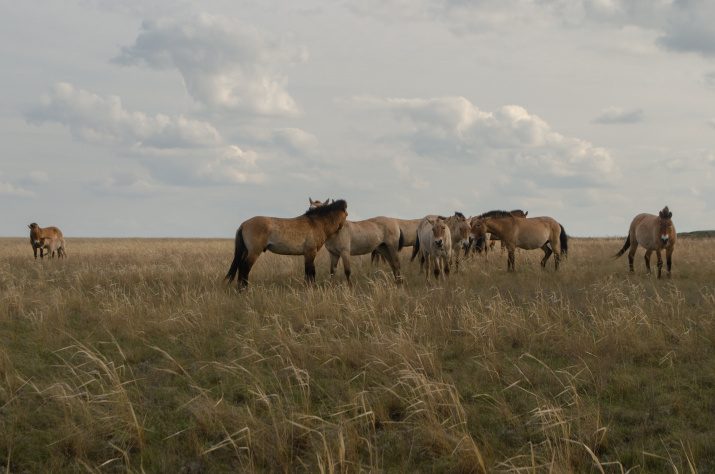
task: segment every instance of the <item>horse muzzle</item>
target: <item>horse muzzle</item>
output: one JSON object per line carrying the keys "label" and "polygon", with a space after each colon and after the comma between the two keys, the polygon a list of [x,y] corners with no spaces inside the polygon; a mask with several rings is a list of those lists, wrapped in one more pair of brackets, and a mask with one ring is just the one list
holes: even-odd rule
{"label": "horse muzzle", "polygon": [[473,241],[473,238],[471,237],[467,240],[468,239],[463,239],[462,242],[462,246],[464,249],[468,249],[471,245]]}
{"label": "horse muzzle", "polygon": [[668,243],[669,239],[669,237],[667,236],[661,236],[661,241],[663,245],[666,245]]}
{"label": "horse muzzle", "polygon": [[439,248],[442,248],[444,244],[443,239],[437,239],[434,241],[435,245]]}

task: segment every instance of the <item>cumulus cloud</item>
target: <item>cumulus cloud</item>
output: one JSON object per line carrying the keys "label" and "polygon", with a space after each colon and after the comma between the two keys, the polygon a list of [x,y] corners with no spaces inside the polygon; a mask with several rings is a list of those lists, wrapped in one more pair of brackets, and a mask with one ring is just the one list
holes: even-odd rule
{"label": "cumulus cloud", "polygon": [[69,83],[58,83],[51,90],[41,98],[41,103],[29,111],[26,117],[30,123],[39,124],[46,122],[57,122],[67,126],[75,139],[86,143],[132,145],[141,147],[166,148],[203,147],[221,144],[222,139],[217,130],[208,123],[187,119],[181,115],[172,117],[161,114],[151,117],[139,112],[129,112],[124,109],[120,98],[116,96],[101,97],[90,92],[75,88]]}
{"label": "cumulus cloud", "polygon": [[161,114],[151,117],[139,112],[129,112],[123,108],[120,98],[115,96],[104,97],[76,88],[66,83],[60,83],[41,99],[41,104],[31,109],[26,115],[28,122],[40,125],[46,122],[56,122],[68,127],[73,137],[79,141],[116,147],[122,154],[134,157],[151,170],[156,179],[167,183],[187,185],[203,183],[246,183],[262,181],[265,176],[258,170],[256,153],[252,151],[242,151],[239,147],[227,143],[218,131],[209,123],[185,118],[181,115],[173,117]]}
{"label": "cumulus cloud", "polygon": [[415,153],[437,159],[457,159],[475,162],[492,160],[499,162],[514,173],[559,180],[561,186],[599,185],[609,184],[619,176],[619,171],[608,151],[581,139],[568,137],[553,131],[549,125],[539,117],[516,105],[505,106],[491,112],[481,110],[463,97],[443,97],[428,99],[389,99],[361,98],[353,99],[352,104],[363,109],[378,110],[391,114],[397,119],[409,124],[410,132],[396,139],[407,141]]}
{"label": "cumulus cloud", "polygon": [[307,56],[305,49],[295,45],[290,41],[267,37],[254,29],[224,18],[201,14],[187,21],[168,19],[144,22],[141,33],[133,45],[122,47],[120,53],[113,61],[118,64],[135,66],[144,65],[158,70],[177,69],[182,76],[188,92],[197,103],[210,109],[242,111],[262,115],[297,116],[301,110],[286,89],[288,79],[281,71],[285,66],[305,60]]}
{"label": "cumulus cloud", "polygon": [[645,115],[642,109],[627,110],[617,106],[613,106],[603,110],[601,114],[593,120],[594,123],[605,124],[627,124],[640,122],[644,120]]}
{"label": "cumulus cloud", "polygon": [[34,197],[37,195],[32,192],[16,186],[8,182],[0,181],[0,195],[6,196],[27,197]]}

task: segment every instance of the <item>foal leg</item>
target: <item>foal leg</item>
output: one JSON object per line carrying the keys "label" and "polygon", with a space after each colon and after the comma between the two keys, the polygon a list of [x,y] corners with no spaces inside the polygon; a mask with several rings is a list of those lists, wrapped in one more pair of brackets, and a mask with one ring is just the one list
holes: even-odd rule
{"label": "foal leg", "polygon": [[646,250],[645,257],[645,262],[647,270],[647,273],[650,274],[651,272],[650,261],[650,257],[652,253],[652,250]]}

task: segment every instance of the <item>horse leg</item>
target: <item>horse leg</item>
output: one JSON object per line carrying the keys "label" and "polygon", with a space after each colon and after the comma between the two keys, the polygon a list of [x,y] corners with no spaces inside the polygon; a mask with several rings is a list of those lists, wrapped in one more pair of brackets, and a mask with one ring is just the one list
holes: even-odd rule
{"label": "horse leg", "polygon": [[644,256],[647,272],[649,275],[651,272],[650,261],[650,257],[652,253],[652,250],[646,250],[645,257]]}
{"label": "horse leg", "polygon": [[656,252],[657,257],[658,277],[660,280],[663,264],[663,263],[660,249],[657,249]]}
{"label": "horse leg", "polygon": [[351,272],[350,255],[348,251],[343,251],[340,257],[342,261],[345,275],[348,285],[348,286],[352,286],[351,277],[350,279]]}
{"label": "horse leg", "polygon": [[433,259],[433,269],[434,275],[437,281],[441,280],[440,279],[441,259],[442,258],[436,257]]}
{"label": "horse leg", "polygon": [[444,274],[445,277],[449,276],[451,268],[450,267],[450,263],[449,259],[443,258],[442,260],[444,264],[443,270]]}
{"label": "horse leg", "polygon": [[[546,267],[546,264],[548,260],[553,252],[551,248],[549,247],[548,243],[546,243],[540,248],[544,251],[545,255],[541,262],[541,267],[544,268]],[[558,264],[557,262],[557,266],[558,268]]]}
{"label": "horse leg", "polygon": [[314,284],[316,272],[314,260],[315,260],[317,253],[317,249],[308,250],[304,255],[305,265],[305,275],[306,281],[310,284]]}
{"label": "horse leg", "polygon": [[634,235],[634,238],[630,239],[631,241],[631,247],[629,251],[628,258],[629,256],[629,266],[630,272],[634,272],[634,265],[633,267],[635,253],[638,247],[638,244]]}
{"label": "horse leg", "polygon": [[248,254],[245,259],[242,259],[239,263],[238,272],[237,283],[239,290],[248,287],[248,276],[252,267],[255,263],[260,255],[260,251],[258,252],[253,252]]}
{"label": "horse leg", "polygon": [[515,249],[508,248],[508,261],[507,259],[508,265],[508,270],[506,271],[515,271]]}
{"label": "horse leg", "polygon": [[337,254],[330,253],[330,278],[332,282],[334,279],[334,275],[337,268],[339,262],[340,256],[341,255]]}
{"label": "horse leg", "polygon": [[387,261],[390,266],[394,276],[396,283],[402,283],[401,270],[399,260],[399,256],[398,252],[394,246],[389,246],[381,243],[377,250],[382,257]]}
{"label": "horse leg", "polygon": [[670,247],[666,249],[666,253],[667,271],[667,276],[671,278],[671,273],[672,255],[674,248],[675,247]]}

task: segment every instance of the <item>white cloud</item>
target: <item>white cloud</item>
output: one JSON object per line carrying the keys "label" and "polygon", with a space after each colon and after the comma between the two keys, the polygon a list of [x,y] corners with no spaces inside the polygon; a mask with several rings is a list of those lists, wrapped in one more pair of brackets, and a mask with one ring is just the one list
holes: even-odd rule
{"label": "white cloud", "polygon": [[143,31],[132,46],[122,47],[121,52],[114,60],[117,64],[130,65],[145,65],[159,70],[176,69],[181,74],[188,92],[199,105],[212,109],[242,111],[253,114],[287,116],[298,116],[301,110],[286,89],[287,77],[280,71],[286,66],[307,59],[306,49],[294,45],[292,41],[270,38],[250,27],[227,19],[205,14],[201,14],[188,21],[165,19],[157,21],[146,21],[142,26]]}
{"label": "white cloud", "polygon": [[259,182],[266,179],[256,166],[257,156],[253,151],[245,152],[235,145],[227,144],[219,132],[209,123],[188,119],[180,115],[172,117],[161,114],[151,117],[139,112],[130,112],[124,109],[119,97],[111,96],[104,98],[92,93],[77,89],[65,82],[55,86],[50,93],[43,97],[42,104],[32,109],[26,116],[30,123],[57,122],[67,126],[75,139],[83,142],[113,146],[122,154],[132,156],[150,169],[157,180],[171,184],[190,185],[212,183],[248,183]]}
{"label": "white cloud", "polygon": [[8,196],[25,197],[34,197],[37,195],[33,192],[29,191],[22,188],[17,187],[10,183],[2,181],[0,181],[0,195]]}
{"label": "white cloud", "polygon": [[218,131],[209,123],[188,119],[180,115],[172,117],[161,114],[151,117],[139,112],[130,112],[123,109],[120,97],[111,95],[104,98],[90,92],[75,88],[69,83],[58,83],[41,100],[41,104],[29,111],[26,118],[30,123],[39,124],[46,122],[57,122],[67,126],[75,139],[88,143],[126,145],[155,148],[177,148],[215,146],[221,143],[222,139]]}
{"label": "white cloud", "polygon": [[[551,130],[550,126],[538,116],[529,114],[523,107],[513,105],[501,107],[493,112],[482,111],[464,97],[445,97],[428,99],[392,99],[358,98],[351,101],[356,107],[386,112],[412,126],[409,132],[394,139],[407,140],[416,153],[436,159],[456,159],[476,162],[496,159],[515,174],[541,177],[542,182],[552,183],[552,179],[571,178],[571,186],[612,184],[619,177],[620,173],[608,151],[581,139],[567,137]],[[570,186],[565,181],[558,186]]]}
{"label": "white cloud", "polygon": [[641,109],[626,110],[621,107],[612,106],[603,110],[601,114],[593,120],[594,123],[607,124],[627,124],[641,122],[645,119],[644,111]]}
{"label": "white cloud", "polygon": [[319,142],[318,138],[314,135],[297,128],[283,128],[272,131],[272,140],[274,145],[286,151],[291,155],[306,156],[315,153],[318,147]]}

